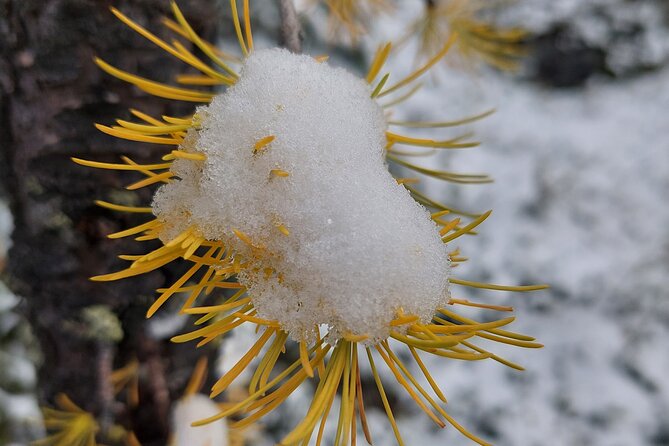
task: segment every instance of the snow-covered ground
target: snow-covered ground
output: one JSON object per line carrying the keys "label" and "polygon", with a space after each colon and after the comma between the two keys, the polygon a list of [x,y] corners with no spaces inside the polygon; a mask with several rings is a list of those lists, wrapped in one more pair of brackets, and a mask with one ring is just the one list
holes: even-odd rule
{"label": "snow-covered ground", "polygon": [[[483,146],[475,151],[451,155],[449,164],[456,169],[488,172],[496,178],[494,185],[458,188],[457,204],[472,209],[495,209],[478,236],[460,244],[473,261],[459,273],[463,276],[509,283],[544,281],[552,285],[552,291],[526,295],[500,296],[487,292],[488,298],[517,306],[517,330],[534,335],[547,346],[541,351],[509,351],[509,355],[527,366],[524,374],[506,370],[494,363],[454,364],[437,368],[451,396],[453,411],[476,430],[485,429],[497,445],[618,445],[669,444],[669,389],[663,372],[669,365],[666,341],[669,329],[669,133],[665,111],[669,108],[669,70],[624,82],[591,82],[584,90],[549,91],[494,75],[482,75],[471,81],[461,74],[443,77],[438,87],[419,96],[420,105],[408,113],[418,114],[422,108],[452,115],[455,102],[497,107],[498,113],[474,126]],[[453,195],[453,188],[442,189],[443,198]]]}
{"label": "snow-covered ground", "polygon": [[[458,271],[460,277],[506,283],[550,283],[552,290],[525,295],[482,292],[485,301],[516,306],[517,318],[514,329],[537,337],[545,346],[544,350],[494,349],[528,368],[525,372],[515,372],[493,362],[461,363],[436,358],[429,361],[450,399],[449,410],[468,427],[498,445],[599,445],[669,445],[669,386],[666,379],[669,357],[666,341],[669,329],[669,156],[669,69],[623,81],[593,79],[584,89],[550,90],[497,73],[442,70],[435,85],[428,86],[398,111],[401,118],[423,120],[464,116],[495,107],[498,113],[470,127],[483,144],[480,148],[442,155],[440,163],[427,159],[426,164],[441,164],[458,171],[490,173],[496,183],[482,186],[447,186],[429,183],[428,188],[443,201],[470,210],[495,210],[478,235],[458,243],[472,261]],[[444,440],[453,445],[467,443],[453,429],[437,432],[418,410],[400,419],[410,445]],[[408,69],[399,57],[390,66],[398,73]],[[437,138],[440,131],[426,134]]]}

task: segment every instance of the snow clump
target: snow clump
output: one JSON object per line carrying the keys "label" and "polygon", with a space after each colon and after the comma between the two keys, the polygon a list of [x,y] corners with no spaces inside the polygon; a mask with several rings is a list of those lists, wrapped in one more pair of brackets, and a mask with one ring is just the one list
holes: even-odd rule
{"label": "snow clump", "polygon": [[298,341],[317,326],[326,325],[335,338],[348,334],[369,336],[367,343],[388,337],[391,321],[397,317],[398,310],[419,316],[424,323],[430,320],[435,309],[448,302],[449,257],[431,215],[388,172],[384,157],[387,125],[383,110],[371,97],[372,90],[366,82],[344,70],[280,49],[255,51],[246,60],[237,83],[196,112],[201,124],[190,132],[179,150],[205,154],[206,161],[176,160],[172,169],[179,179],[161,187],[154,198],[153,212],[166,226],[161,238],[166,242],[188,228],[196,228],[206,239],[223,241],[241,260],[240,282],[247,287],[259,317],[277,321]]}

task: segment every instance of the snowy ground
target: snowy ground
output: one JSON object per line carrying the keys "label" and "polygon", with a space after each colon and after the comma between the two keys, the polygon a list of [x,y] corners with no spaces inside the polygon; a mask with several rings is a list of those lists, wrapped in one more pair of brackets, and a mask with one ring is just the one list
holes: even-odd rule
{"label": "snowy ground", "polygon": [[518,308],[518,330],[531,333],[547,345],[543,351],[516,351],[511,354],[528,366],[524,374],[510,373],[493,364],[459,364],[442,370],[457,411],[458,400],[464,399],[463,418],[484,423],[499,445],[596,445],[669,444],[669,387],[662,378],[669,361],[664,340],[669,332],[669,296],[666,290],[669,274],[669,208],[666,201],[669,191],[669,130],[664,112],[669,105],[668,71],[623,83],[594,82],[583,90],[568,92],[545,91],[498,77],[484,76],[472,82],[455,79],[444,80],[439,89],[444,95],[423,94],[422,106],[447,112],[456,95],[478,99],[479,103],[497,106],[498,113],[475,127],[484,145],[478,153],[453,155],[452,166],[491,173],[496,179],[495,185],[469,188],[458,197],[462,206],[495,210],[477,240],[468,240],[463,246],[474,260],[462,274],[505,282],[545,281],[553,285],[551,292],[508,298]]}
{"label": "snowy ground", "polygon": [[[527,295],[484,294],[485,300],[514,305],[517,310],[516,330],[535,336],[547,346],[539,351],[497,349],[528,368],[522,374],[493,363],[445,363],[438,359],[431,361],[450,399],[450,410],[459,420],[498,445],[669,445],[669,386],[664,378],[669,362],[666,339],[669,334],[669,151],[669,128],[665,112],[669,107],[669,69],[627,81],[594,80],[579,90],[549,90],[493,73],[466,73],[443,70],[436,86],[429,87],[403,108],[401,117],[415,119],[454,118],[496,107],[498,113],[472,126],[483,146],[475,150],[446,155],[441,160],[455,170],[490,173],[496,180],[493,185],[457,187],[430,184],[430,189],[446,201],[471,210],[495,209],[478,236],[459,243],[473,261],[458,273],[462,277],[508,283],[551,283],[551,291]],[[402,418],[410,445],[450,438],[449,444],[465,444],[454,432],[435,432],[424,419]],[[394,69],[407,70],[399,62]]]}

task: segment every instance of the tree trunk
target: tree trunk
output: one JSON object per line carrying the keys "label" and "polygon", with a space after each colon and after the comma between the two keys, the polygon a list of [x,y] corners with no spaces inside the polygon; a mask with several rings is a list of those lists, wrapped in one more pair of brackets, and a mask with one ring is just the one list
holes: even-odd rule
{"label": "tree trunk", "polygon": [[[155,297],[155,289],[174,279],[169,269],[116,283],[92,283],[87,277],[123,268],[116,254],[139,252],[135,243],[107,240],[105,235],[140,222],[137,216],[115,213],[94,206],[93,199],[114,201],[135,199],[122,188],[131,178],[111,171],[98,171],[72,164],[70,156],[117,162],[120,154],[129,154],[138,162],[157,157],[156,147],[118,140],[96,131],[93,122],[112,124],[115,117],[130,119],[130,106],[152,115],[185,115],[192,111],[192,105],[153,98],[120,81],[111,78],[96,67],[92,59],[96,54],[117,67],[155,79],[169,82],[185,66],[124,26],[107,10],[111,2],[87,0],[0,0],[0,173],[5,194],[13,211],[15,228],[5,279],[13,291],[24,298],[23,309],[41,344],[45,359],[40,371],[40,401],[50,403],[57,392],[66,392],[76,403],[97,414],[107,408],[101,407],[98,359],[100,344],[89,339],[80,319],[81,310],[92,305],[108,305],[123,323],[124,338],[113,363],[117,367],[136,356],[150,373],[164,373],[164,377],[148,376],[140,383],[141,411],[118,409],[112,413],[132,427],[143,445],[166,444],[168,420],[165,395],[178,398],[198,353],[192,346],[180,348],[154,340],[146,334],[145,310]],[[169,3],[164,0],[113,1],[116,7],[158,35],[167,35],[159,20],[168,13]],[[216,2],[198,0],[181,3],[194,28],[205,37],[213,37],[222,18]],[[145,190],[138,203],[149,204],[150,196]]]}

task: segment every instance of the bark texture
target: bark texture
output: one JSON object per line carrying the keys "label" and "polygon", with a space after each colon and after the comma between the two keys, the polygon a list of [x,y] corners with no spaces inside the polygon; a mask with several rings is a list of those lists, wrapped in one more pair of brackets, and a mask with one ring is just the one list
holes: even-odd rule
{"label": "bark texture", "polygon": [[[168,425],[166,403],[180,394],[198,354],[192,346],[181,347],[153,340],[146,332],[145,311],[156,295],[153,290],[167,283],[178,271],[166,270],[111,284],[91,283],[87,277],[123,268],[116,254],[140,252],[136,243],[106,240],[106,234],[142,222],[142,216],[115,213],[95,206],[92,199],[147,205],[151,195],[145,191],[140,197],[123,189],[134,177],[110,171],[96,171],[73,164],[69,158],[73,156],[118,162],[120,154],[128,154],[139,162],[154,159],[159,147],[121,141],[96,131],[93,122],[112,124],[115,117],[130,118],[128,106],[156,116],[188,114],[193,105],[153,98],[99,70],[91,60],[96,54],[118,67],[157,80],[168,81],[184,69],[184,65],[125,27],[109,11],[110,1],[76,0],[0,0],[0,174],[4,191],[12,206],[16,227],[4,279],[23,300],[23,308],[41,344],[44,356],[40,377],[40,399],[48,404],[57,392],[66,392],[75,402],[94,412],[103,410],[96,360],[100,343],[91,341],[80,321],[81,309],[100,303],[111,307],[123,323],[124,339],[116,349],[115,367],[136,356],[146,371],[140,384],[141,409],[130,411],[117,406],[114,416],[133,428],[143,445],[165,444]],[[113,5],[159,35],[168,36],[159,21],[169,8],[167,0],[113,1]],[[222,18],[216,1],[196,0],[181,3],[194,28],[206,37],[213,37]]]}

